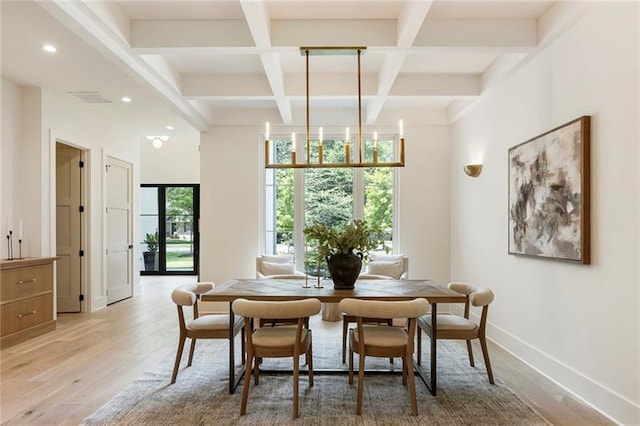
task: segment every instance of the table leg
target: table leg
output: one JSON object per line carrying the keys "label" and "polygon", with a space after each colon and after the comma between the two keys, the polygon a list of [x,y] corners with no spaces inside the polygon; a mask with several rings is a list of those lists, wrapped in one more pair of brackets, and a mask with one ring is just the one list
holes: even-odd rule
{"label": "table leg", "polygon": [[437,303],[433,303],[432,306],[431,318],[432,330],[432,335],[430,340],[431,348],[431,385],[430,387],[431,393],[434,397],[436,394],[436,381],[437,373],[436,369],[437,361],[437,355],[436,351],[437,345]]}
{"label": "table leg", "polygon": [[229,302],[229,393],[233,394],[235,390],[235,367],[234,363],[235,359],[234,354],[235,351],[234,344],[235,339],[234,334],[235,316],[232,309],[232,302]]}

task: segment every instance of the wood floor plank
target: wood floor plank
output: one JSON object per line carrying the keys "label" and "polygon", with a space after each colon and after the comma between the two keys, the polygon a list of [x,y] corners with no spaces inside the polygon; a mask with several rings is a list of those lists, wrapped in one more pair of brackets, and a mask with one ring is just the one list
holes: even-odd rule
{"label": "wood floor plank", "polygon": [[[174,356],[178,338],[177,315],[175,305],[171,302],[170,293],[176,286],[195,281],[195,277],[143,277],[134,297],[117,303],[95,313],[58,315],[57,330],[0,351],[0,420],[3,425],[43,424],[52,425],[77,425],[143,373],[155,367],[166,357]],[[500,348],[489,344],[494,373],[525,401],[555,425],[605,425],[614,424],[596,411],[583,404],[565,391]],[[324,333],[335,337],[341,335],[342,323],[322,321],[319,316],[314,321],[314,336]],[[479,346],[473,346],[476,353],[481,354]]]}

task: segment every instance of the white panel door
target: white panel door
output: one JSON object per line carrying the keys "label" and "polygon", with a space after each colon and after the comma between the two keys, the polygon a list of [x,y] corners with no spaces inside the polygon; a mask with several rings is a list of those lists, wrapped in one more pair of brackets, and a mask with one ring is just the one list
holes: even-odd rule
{"label": "white panel door", "polygon": [[107,243],[106,260],[107,304],[113,303],[132,296],[133,267],[132,237],[132,164],[110,157],[107,157],[106,174],[106,239]]}
{"label": "white panel door", "polygon": [[56,284],[57,312],[80,312],[81,308],[80,298],[81,290],[81,264],[80,260],[81,238],[81,215],[80,211],[81,171],[80,167],[81,151],[75,148],[58,143],[56,147],[56,253],[58,258],[56,268]]}

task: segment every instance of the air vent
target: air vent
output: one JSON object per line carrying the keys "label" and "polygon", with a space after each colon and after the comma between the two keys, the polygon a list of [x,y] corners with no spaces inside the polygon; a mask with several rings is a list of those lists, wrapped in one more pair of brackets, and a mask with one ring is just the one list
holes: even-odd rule
{"label": "air vent", "polygon": [[87,92],[68,92],[68,93],[77,97],[85,102],[90,103],[112,103],[112,101],[103,97],[99,92],[95,91],[89,91]]}

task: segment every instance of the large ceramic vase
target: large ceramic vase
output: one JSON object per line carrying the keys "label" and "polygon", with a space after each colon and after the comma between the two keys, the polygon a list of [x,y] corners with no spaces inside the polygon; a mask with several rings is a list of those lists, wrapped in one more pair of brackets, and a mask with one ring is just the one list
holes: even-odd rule
{"label": "large ceramic vase", "polygon": [[353,289],[362,267],[362,253],[355,254],[352,250],[347,254],[335,254],[326,257],[328,267],[335,289]]}

